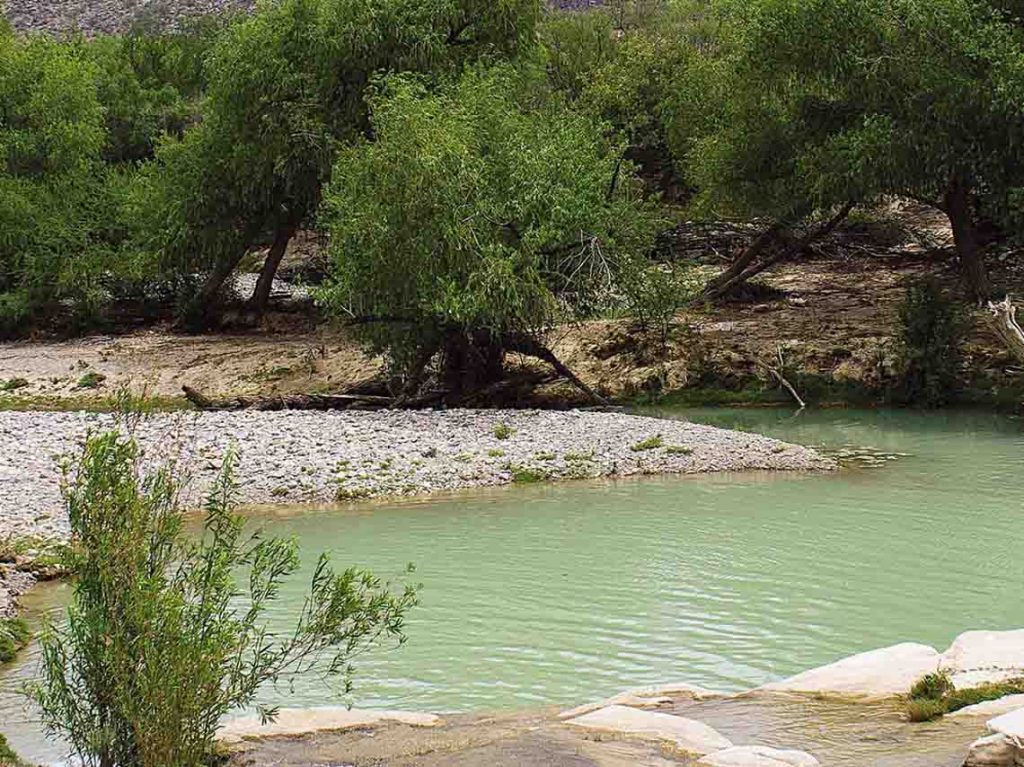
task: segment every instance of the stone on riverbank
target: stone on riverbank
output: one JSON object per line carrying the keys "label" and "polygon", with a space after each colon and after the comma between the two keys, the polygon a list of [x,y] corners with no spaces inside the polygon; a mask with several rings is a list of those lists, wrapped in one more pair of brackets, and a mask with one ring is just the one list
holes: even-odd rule
{"label": "stone on riverbank", "polygon": [[245,740],[278,737],[295,737],[320,732],[371,728],[388,723],[398,723],[418,727],[437,727],[444,723],[437,715],[412,712],[375,710],[370,709],[360,710],[337,707],[325,707],[309,709],[282,709],[273,723],[262,724],[258,716],[243,717],[227,721],[218,731],[218,739],[229,744]]}
{"label": "stone on riverbank", "polygon": [[986,701],[959,709],[944,715],[950,717],[990,716],[995,717],[1024,707],[1024,694],[1015,694],[1002,697],[995,700]]}
{"label": "stone on riverbank", "polygon": [[934,648],[922,644],[904,643],[854,655],[824,666],[809,670],[784,680],[760,686],[756,691],[804,693],[876,700],[907,693],[913,684],[925,675],[938,669],[941,656]]}
{"label": "stone on riverbank", "polygon": [[641,710],[625,706],[613,705],[592,712],[568,721],[570,725],[586,729],[611,733],[622,736],[671,743],[679,752],[700,756],[732,747],[732,743],[711,727],[695,720],[669,714]]}
{"label": "stone on riverbank", "polygon": [[970,745],[968,754],[962,767],[1016,767],[1016,760],[1019,750],[1011,738],[1000,733],[996,733],[978,739]]}
{"label": "stone on riverbank", "polygon": [[616,705],[620,705],[643,709],[659,707],[674,704],[679,699],[704,700],[714,698],[725,697],[724,693],[717,692],[692,684],[681,682],[637,688],[625,691],[603,700],[583,705],[562,712],[557,716],[562,720],[576,718],[601,708]]}
{"label": "stone on riverbank", "polygon": [[790,750],[783,750],[760,746],[740,746],[727,749],[707,755],[697,762],[697,767],[820,767],[819,761],[814,757],[802,751]]}
{"label": "stone on riverbank", "polygon": [[1005,631],[968,631],[958,636],[950,647],[942,656],[939,667],[949,674],[954,685],[959,689],[974,687],[982,684],[998,682],[1024,675],[1024,629]]}

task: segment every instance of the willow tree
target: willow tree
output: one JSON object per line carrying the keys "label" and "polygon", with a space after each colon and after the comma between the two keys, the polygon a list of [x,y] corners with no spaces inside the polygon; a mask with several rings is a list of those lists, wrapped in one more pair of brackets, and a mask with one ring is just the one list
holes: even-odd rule
{"label": "willow tree", "polygon": [[[1015,189],[1020,186],[1024,132],[1019,28],[979,0],[759,0],[755,2],[723,2],[717,9],[728,18],[727,35],[714,70],[722,100],[712,120],[697,131],[678,131],[675,148],[701,191],[700,203],[708,210],[769,219],[773,225],[709,290],[713,294],[794,253],[825,232],[853,205],[891,194],[926,201],[949,216],[963,279],[974,298],[984,298],[990,290],[983,260],[982,217],[1011,209]],[[792,229],[816,217],[824,223],[793,237]]]}
{"label": "willow tree", "polygon": [[642,198],[631,168],[622,158],[623,146],[607,138],[605,126],[546,94],[538,78],[506,67],[467,73],[459,82],[432,94],[419,79],[389,77],[370,99],[373,142],[361,141],[340,152],[324,205],[323,219],[331,235],[332,279],[321,296],[335,314],[354,320],[371,351],[387,354],[408,395],[421,389],[428,366],[434,361],[442,390],[453,399],[501,379],[505,352],[519,352],[549,361],[561,373],[581,385],[545,346],[543,333],[559,322],[589,315],[613,301],[617,281],[651,246],[657,216]]}
{"label": "willow tree", "polygon": [[255,15],[232,25],[219,40],[207,62],[208,90],[201,125],[180,144],[169,143],[158,152],[157,165],[149,172],[137,201],[140,212],[151,222],[148,241],[166,265],[181,274],[200,270],[208,275],[192,301],[193,319],[203,320],[224,283],[248,252],[263,241],[271,244],[250,304],[257,314],[264,309],[276,270],[296,229],[308,221],[320,202],[322,185],[329,179],[338,146],[363,134],[368,126],[365,90],[377,71],[437,73],[455,70],[479,56],[512,56],[531,45],[540,4],[535,0],[284,0],[261,5]]}

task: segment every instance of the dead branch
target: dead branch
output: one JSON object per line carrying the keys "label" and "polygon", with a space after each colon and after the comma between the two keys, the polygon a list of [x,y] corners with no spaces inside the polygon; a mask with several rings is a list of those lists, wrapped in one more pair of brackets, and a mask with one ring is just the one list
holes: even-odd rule
{"label": "dead branch", "polygon": [[608,401],[592,389],[580,379],[566,366],[561,362],[551,350],[530,336],[521,334],[510,335],[503,339],[507,351],[517,352],[546,362],[552,366],[558,374],[565,378],[594,402],[600,405],[607,405]]}
{"label": "dead branch", "polygon": [[1008,295],[1002,302],[989,302],[988,306],[991,316],[990,321],[994,330],[1008,350],[1019,363],[1024,364],[1024,332],[1016,318],[1016,308]]}

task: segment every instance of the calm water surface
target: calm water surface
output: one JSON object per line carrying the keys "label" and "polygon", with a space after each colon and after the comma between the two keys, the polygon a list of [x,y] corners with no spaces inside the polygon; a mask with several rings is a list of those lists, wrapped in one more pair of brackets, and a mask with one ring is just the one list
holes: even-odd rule
{"label": "calm water surface", "polygon": [[[508,488],[443,499],[263,515],[258,518],[279,534],[298,536],[309,571],[319,550],[332,550],[336,561],[397,574],[406,562],[416,562],[423,603],[408,620],[409,642],[399,650],[360,659],[355,693],[348,700],[356,705],[439,711],[509,708],[581,702],[647,683],[681,680],[723,690],[741,690],[865,649],[911,639],[944,648],[961,630],[1024,626],[1024,524],[1024,423],[1002,415],[835,411],[811,412],[651,410],[651,414],[758,431],[800,443],[883,458],[854,462],[837,475],[775,475],[666,478]],[[29,719],[11,691],[34,667],[31,653],[0,681],[0,712],[15,744],[41,757],[38,741],[20,721]],[[329,704],[344,700],[322,682],[308,678],[287,689],[266,691],[263,699],[295,706]],[[300,606],[304,579],[297,579],[270,619],[283,630]],[[37,595],[40,610],[67,593],[60,588]]]}

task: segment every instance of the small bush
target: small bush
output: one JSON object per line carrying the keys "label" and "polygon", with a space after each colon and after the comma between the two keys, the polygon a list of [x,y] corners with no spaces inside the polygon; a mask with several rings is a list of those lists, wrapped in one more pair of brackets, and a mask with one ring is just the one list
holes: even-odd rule
{"label": "small bush", "polygon": [[641,441],[635,444],[630,447],[631,451],[636,452],[643,452],[657,449],[664,446],[664,438],[659,434]]}
{"label": "small bush", "polygon": [[910,699],[925,699],[940,700],[955,689],[950,678],[944,671],[926,675],[916,682],[909,693]]}
{"label": "small bush", "polygon": [[488,457],[496,458],[505,457],[505,451],[500,449],[490,449],[487,453]]}
{"label": "small bush", "polygon": [[965,314],[943,291],[935,280],[929,279],[909,287],[899,311],[899,346],[897,399],[907,404],[929,407],[939,407],[950,403],[957,394],[960,373],[963,363],[962,348],[966,330]]}
{"label": "small bush", "polygon": [[693,448],[687,446],[673,445],[668,445],[665,450],[666,454],[680,455],[691,455],[693,452]]}
{"label": "small bush", "polygon": [[[68,742],[75,761],[88,765],[210,765],[218,722],[226,712],[252,705],[260,686],[309,672],[342,678],[347,691],[351,686],[352,657],[387,640],[402,641],[405,612],[417,602],[414,588],[396,593],[372,574],[354,569],[336,574],[321,555],[293,631],[277,635],[269,633],[262,620],[279,596],[282,582],[299,568],[295,541],[244,533],[244,519],[234,512],[235,488],[230,454],[206,502],[203,535],[197,541],[185,533],[180,496],[182,481],[169,467],[143,472],[138,444],[117,431],[88,437],[80,458],[65,465],[62,489],[72,533],[71,557],[77,576],[65,623],[47,625],[41,636],[42,670],[32,691],[48,732]],[[256,707],[265,718],[272,719],[277,709]]]}
{"label": "small bush", "polygon": [[513,436],[517,431],[506,423],[499,423],[494,426],[493,433],[494,437],[499,440],[506,440]]}
{"label": "small bush", "polygon": [[106,376],[104,374],[93,372],[89,372],[80,377],[76,385],[76,388],[83,389],[96,389],[106,380]]}
{"label": "small bush", "polygon": [[23,378],[16,377],[0,382],[0,391],[5,392],[12,392],[25,387],[29,386],[29,381]]}

